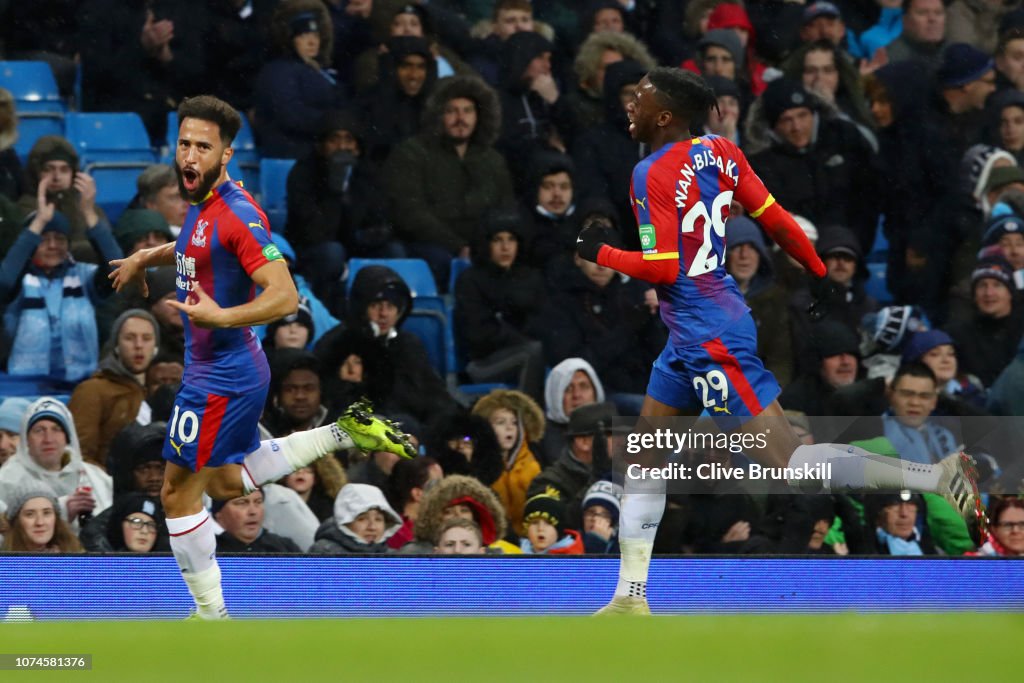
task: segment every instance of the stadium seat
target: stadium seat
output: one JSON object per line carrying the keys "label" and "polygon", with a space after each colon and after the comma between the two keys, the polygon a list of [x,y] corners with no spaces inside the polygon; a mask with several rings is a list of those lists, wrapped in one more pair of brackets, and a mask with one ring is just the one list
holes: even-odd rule
{"label": "stadium seat", "polygon": [[272,230],[276,234],[285,234],[287,219],[287,177],[296,160],[289,159],[278,159],[262,158],[259,163],[259,188],[260,192],[259,203],[267,214]]}
{"label": "stadium seat", "polygon": [[144,167],[156,162],[156,157],[150,145],[148,134],[140,117],[136,113],[112,112],[110,113],[69,113],[65,118],[65,136],[74,145],[80,156],[83,164],[125,164]]}
{"label": "stadium seat", "polygon": [[0,86],[11,92],[14,98],[18,112],[40,112],[65,114],[66,108],[60,94],[52,71],[48,63],[36,61],[1,61],[0,66]]}
{"label": "stadium seat", "polygon": [[[431,297],[440,301],[435,280],[428,264],[423,259],[373,259],[353,258],[348,261],[349,275],[346,291],[346,296],[349,292],[356,273],[362,268],[371,265],[382,265],[390,268],[399,274],[409,287],[414,299],[425,297]],[[443,305],[438,310],[445,311]]]}
{"label": "stadium seat", "polygon": [[439,311],[418,309],[414,307],[402,325],[403,331],[415,334],[423,343],[432,365],[443,378],[447,373],[446,361],[447,357],[446,336],[447,319],[443,313]]}
{"label": "stadium seat", "polygon": [[24,112],[18,111],[18,138],[13,147],[23,165],[26,164],[29,152],[40,137],[51,135],[64,136],[64,115],[59,113],[33,112]]}
{"label": "stadium seat", "polygon": [[865,285],[865,289],[866,293],[877,300],[880,305],[887,305],[893,303],[893,298],[887,287],[886,276],[886,262],[869,262],[867,266],[869,273],[869,278]]}
{"label": "stadium seat", "polygon": [[469,268],[472,264],[470,260],[461,258],[452,258],[450,265],[450,273],[448,290],[449,294],[454,295],[455,285],[462,272]]}
{"label": "stadium seat", "polygon": [[117,163],[105,163],[87,164],[83,170],[95,178],[97,189],[97,203],[106,214],[112,225],[116,222],[127,206],[137,193],[137,177],[148,164],[138,164],[124,165]]}
{"label": "stadium seat", "polygon": [[41,375],[12,375],[0,372],[0,399],[13,396],[32,398],[45,395],[54,395],[69,394],[75,384]]}

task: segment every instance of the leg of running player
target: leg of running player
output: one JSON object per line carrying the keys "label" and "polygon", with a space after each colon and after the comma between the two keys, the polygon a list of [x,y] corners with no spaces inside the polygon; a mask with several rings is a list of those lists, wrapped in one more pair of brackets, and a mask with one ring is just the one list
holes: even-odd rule
{"label": "leg of running player", "polygon": [[[619,533],[620,555],[619,578],[612,601],[598,613],[618,613],[649,614],[646,598],[646,588],[649,566],[655,538],[666,504],[666,481],[659,479],[627,479],[620,507],[620,529]],[[641,411],[639,429],[645,428],[642,418],[647,417],[655,418],[676,417],[693,414],[662,403],[646,394]],[[641,453],[636,462],[643,467],[664,467],[668,461],[666,451],[649,450]]]}
{"label": "leg of running player", "polygon": [[[935,465],[927,465],[874,454],[857,447],[845,444],[820,443],[811,445],[802,444],[787,420],[778,401],[773,401],[759,414],[745,423],[741,429],[745,433],[766,434],[767,447],[762,449],[752,449],[747,453],[767,466],[800,468],[804,466],[827,465],[831,471],[831,478],[816,482],[790,482],[806,490],[806,484],[820,485],[826,491],[889,489],[911,489],[917,491],[932,492],[956,499],[962,497],[970,483],[958,481],[960,459],[956,457]],[[958,500],[950,500],[956,508],[964,507]]]}
{"label": "leg of running player", "polygon": [[209,515],[202,503],[202,495],[209,482],[216,475],[216,468],[204,468],[196,472],[167,461],[161,497],[166,516],[171,548],[186,583],[195,601],[197,615],[204,619],[223,619],[227,614],[221,588],[220,571],[215,558],[216,539]]}

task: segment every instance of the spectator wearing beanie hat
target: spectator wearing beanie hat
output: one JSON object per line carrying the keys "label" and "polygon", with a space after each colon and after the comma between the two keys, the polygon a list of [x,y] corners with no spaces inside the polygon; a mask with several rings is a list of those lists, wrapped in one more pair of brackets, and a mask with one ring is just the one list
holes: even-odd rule
{"label": "spectator wearing beanie hat", "polygon": [[772,138],[770,147],[749,157],[751,165],[767,186],[773,188],[773,196],[793,213],[805,216],[817,225],[842,225],[853,231],[863,253],[870,249],[877,227],[878,211],[875,202],[859,201],[863,197],[873,197],[878,195],[880,171],[877,158],[868,141],[854,124],[839,118],[827,118],[821,110],[819,101],[797,81],[782,78],[771,82],[761,98],[761,107]]}
{"label": "spectator wearing beanie hat", "polygon": [[982,238],[982,247],[998,246],[1003,256],[1014,270],[1014,283],[1017,290],[1024,290],[1024,220],[1016,215],[1003,215],[989,221]]}
{"label": "spectator wearing beanie hat", "polygon": [[857,379],[859,372],[860,349],[858,336],[843,324],[827,319],[813,325],[808,333],[811,342],[808,354],[813,365],[800,370],[793,382],[785,388],[779,399],[782,406],[788,410],[798,410],[810,416],[830,415],[829,402],[836,389],[853,384]]}
{"label": "spectator wearing beanie hat", "polygon": [[971,275],[972,311],[969,318],[953,321],[948,327],[949,334],[955,341],[956,346],[961,352],[960,358],[964,372],[975,374],[985,386],[990,386],[1015,356],[1024,330],[1024,312],[1019,304],[1014,283],[1012,267],[1001,255],[980,259]]}
{"label": "spectator wearing beanie hat", "polygon": [[618,529],[622,492],[622,487],[609,481],[596,481],[587,491],[582,501],[582,526],[584,549],[585,554],[615,554],[619,553],[618,536]]}
{"label": "spectator wearing beanie hat", "polygon": [[743,70],[742,81],[748,84],[751,94],[756,97],[764,91],[766,84],[763,77],[766,67],[760,60],[756,48],[756,32],[747,12],[743,5],[729,2],[723,2],[714,7],[709,16],[707,26],[709,32],[718,29],[725,29],[733,31],[739,38],[744,51]]}
{"label": "spectator wearing beanie hat", "polygon": [[112,293],[109,261],[122,258],[122,254],[106,221],[96,222],[86,232],[100,257],[102,264],[77,263],[69,251],[69,219],[43,197],[37,211],[31,215],[16,242],[0,263],[0,307],[6,307],[3,326],[13,338],[8,363],[8,372],[13,375],[42,375],[74,384],[90,375],[96,368],[99,352],[96,306]]}
{"label": "spectator wearing beanie hat", "polygon": [[773,262],[760,228],[755,222],[745,216],[733,216],[726,222],[726,237],[728,248],[726,255],[726,269],[737,283],[758,328],[758,355],[783,387],[788,384],[793,374],[793,355],[790,328],[790,314],[787,305],[788,293],[775,282]]}
{"label": "spectator wearing beanie hat", "polygon": [[107,521],[106,538],[110,548],[86,548],[91,551],[148,553],[146,552],[165,552],[170,550],[163,510],[159,499],[140,493],[127,493],[115,499]]}
{"label": "spectator wearing beanie hat", "polygon": [[566,528],[566,508],[557,489],[550,488],[544,492],[528,499],[525,505],[524,514],[525,537],[520,539],[520,547],[524,554],[575,555],[584,553],[584,548],[582,538],[578,531]]}
{"label": "spectator wearing beanie hat", "polygon": [[282,349],[286,348],[299,349],[307,349],[312,347],[315,336],[315,326],[310,308],[300,300],[299,305],[296,312],[267,325],[263,343],[264,349]]}
{"label": "spectator wearing beanie hat", "polygon": [[[52,490],[45,485],[37,482],[26,482],[10,492],[4,500],[0,501],[0,507],[6,506],[6,515],[10,525],[0,549],[6,552],[54,552],[71,553],[82,552],[83,548],[73,531],[59,513],[59,502]],[[21,516],[22,510],[30,510],[36,514]],[[43,514],[47,509],[53,510],[53,515]]]}
{"label": "spectator wearing beanie hat", "polygon": [[31,402],[23,398],[12,397],[3,400],[0,404],[0,467],[15,453],[19,442],[23,419]]}
{"label": "spectator wearing beanie hat", "polygon": [[126,257],[143,248],[155,247],[169,242],[175,239],[167,220],[163,215],[156,211],[148,209],[129,209],[121,215],[113,232],[114,236]]}
{"label": "spectator wearing beanie hat", "polygon": [[983,384],[976,376],[960,371],[956,348],[952,337],[944,331],[938,329],[922,331],[912,334],[903,349],[902,363],[920,362],[928,366],[936,376],[940,395],[936,414],[971,414],[970,410],[958,410],[960,402],[966,402],[969,407],[983,410],[986,403],[986,394]]}

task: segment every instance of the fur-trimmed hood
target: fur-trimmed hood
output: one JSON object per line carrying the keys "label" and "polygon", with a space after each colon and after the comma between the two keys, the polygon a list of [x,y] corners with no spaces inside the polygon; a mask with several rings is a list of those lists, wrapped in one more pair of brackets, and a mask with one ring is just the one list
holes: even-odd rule
{"label": "fur-trimmed hood", "polygon": [[473,509],[475,520],[481,528],[484,545],[488,545],[503,538],[506,532],[506,514],[496,494],[489,488],[473,477],[458,475],[449,475],[425,494],[420,504],[419,513],[413,529],[414,539],[434,544],[443,523],[443,511],[455,502],[468,505]]}
{"label": "fur-trimmed hood", "polygon": [[318,32],[320,36],[320,50],[317,56],[317,60],[321,66],[329,66],[333,53],[334,32],[331,20],[324,3],[320,0],[284,0],[275,9],[271,22],[271,36],[276,51],[283,55],[295,56],[289,24],[293,17],[302,13],[314,13],[316,17]]}
{"label": "fur-trimmed hood", "polygon": [[[466,475],[474,477],[486,485],[490,485],[500,477],[504,468],[501,450],[493,430],[488,421],[483,417],[465,412],[441,415],[429,426],[425,442],[428,454],[437,459],[446,475]],[[472,459],[468,460],[461,452],[449,448],[448,440],[470,438],[474,443]]]}
{"label": "fur-trimmed hood", "polygon": [[477,415],[489,420],[490,416],[498,409],[507,409],[517,415],[524,432],[525,442],[539,442],[543,437],[545,426],[544,413],[538,404],[525,393],[515,390],[496,389],[480,399],[473,407],[472,414]]}
{"label": "fur-trimmed hood", "polygon": [[448,101],[457,98],[466,98],[475,102],[477,109],[477,123],[471,139],[471,144],[487,147],[492,146],[497,139],[501,124],[501,112],[499,99],[495,91],[482,80],[474,76],[454,76],[439,80],[427,101],[423,114],[423,131],[428,135],[439,138],[443,137],[443,110]]}

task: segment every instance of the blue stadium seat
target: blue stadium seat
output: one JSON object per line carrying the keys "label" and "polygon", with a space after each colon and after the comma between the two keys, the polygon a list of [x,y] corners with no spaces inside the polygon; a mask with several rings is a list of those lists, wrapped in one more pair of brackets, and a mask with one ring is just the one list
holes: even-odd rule
{"label": "blue stadium seat", "polygon": [[18,138],[13,147],[23,165],[27,162],[28,155],[37,140],[41,137],[49,135],[64,136],[64,115],[59,113],[33,112],[18,112]]}
{"label": "blue stadium seat", "polygon": [[867,266],[869,273],[869,278],[865,285],[865,289],[866,293],[874,298],[882,305],[887,305],[893,303],[893,298],[887,287],[886,276],[886,262],[868,262]]}
{"label": "blue stadium seat", "polygon": [[[440,300],[434,278],[428,264],[423,259],[373,259],[353,258],[348,261],[349,277],[346,289],[346,296],[349,292],[356,273],[362,268],[371,265],[380,265],[388,267],[397,272],[409,287],[414,299],[422,297],[432,297]],[[445,310],[442,303],[441,311]]]}
{"label": "blue stadium seat", "polygon": [[286,192],[288,175],[296,161],[292,159],[278,159],[262,158],[259,163],[259,184],[260,194],[259,201],[269,220],[272,230],[276,234],[285,234],[287,220],[287,201]]}
{"label": "blue stadium seat", "polygon": [[15,100],[18,112],[41,112],[65,114],[66,108],[60,94],[52,71],[48,63],[35,61],[2,61],[0,65],[0,86],[11,92]]}
{"label": "blue stadium seat", "polygon": [[124,165],[116,162],[106,163],[87,164],[83,170],[95,179],[97,187],[97,203],[106,214],[112,225],[116,223],[118,219],[137,192],[137,177],[148,164],[136,164]]}
{"label": "blue stadium seat", "polygon": [[402,325],[402,330],[416,335],[423,343],[432,365],[443,378],[447,373],[446,361],[447,357],[446,338],[447,319],[443,313],[437,311],[418,309],[414,307]]}
{"label": "blue stadium seat", "polygon": [[69,394],[75,384],[41,375],[11,375],[4,373],[0,373],[0,399],[13,396],[32,398],[44,395],[52,395]]}
{"label": "blue stadium seat", "polygon": [[450,274],[448,292],[453,295],[455,290],[455,286],[459,276],[472,265],[471,261],[467,259],[457,258],[452,258],[450,265]]}
{"label": "blue stadium seat", "polygon": [[69,113],[65,118],[65,136],[76,148],[84,164],[103,163],[125,164],[146,166],[156,162],[156,157],[150,145],[148,134],[140,117],[136,113],[111,112],[109,113]]}

